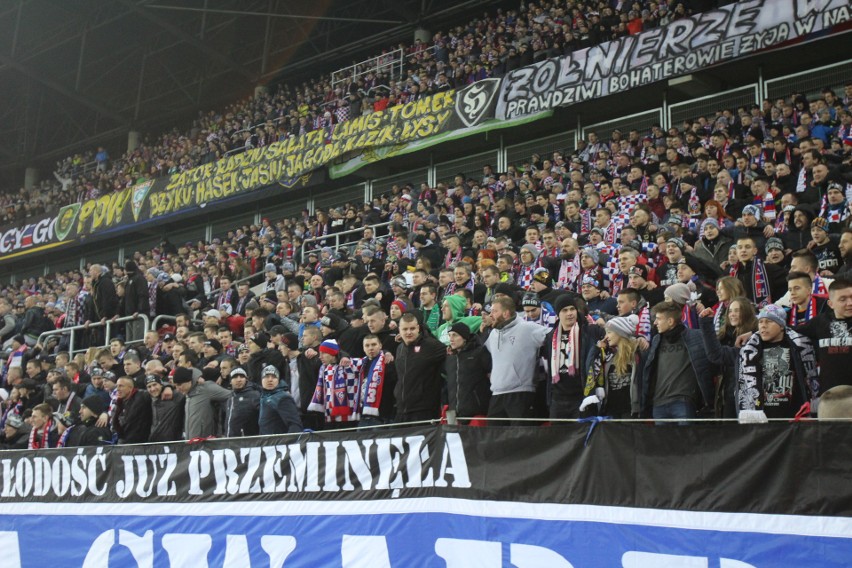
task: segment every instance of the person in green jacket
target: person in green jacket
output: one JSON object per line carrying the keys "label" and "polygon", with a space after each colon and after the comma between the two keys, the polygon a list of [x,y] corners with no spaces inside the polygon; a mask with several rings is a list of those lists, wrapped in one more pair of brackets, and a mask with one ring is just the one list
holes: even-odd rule
{"label": "person in green jacket", "polygon": [[466,316],[466,301],[463,296],[453,294],[444,298],[442,304],[442,314],[444,322],[438,329],[436,336],[438,340],[444,344],[449,346],[449,331],[453,324],[457,322],[461,322],[468,326],[472,334],[477,334],[481,326],[482,320],[481,316]]}

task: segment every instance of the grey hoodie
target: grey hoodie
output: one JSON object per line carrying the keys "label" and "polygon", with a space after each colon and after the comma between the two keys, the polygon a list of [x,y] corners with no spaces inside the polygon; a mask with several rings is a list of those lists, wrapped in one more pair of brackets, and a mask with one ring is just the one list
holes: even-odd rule
{"label": "grey hoodie", "polygon": [[225,402],[232,396],[230,391],[212,382],[197,383],[197,378],[192,378],[193,386],[186,395],[185,428],[185,439],[216,435],[216,413],[213,406],[213,402]]}
{"label": "grey hoodie", "polygon": [[532,322],[523,321],[517,316],[501,327],[493,329],[484,344],[492,356],[491,390],[494,395],[518,392],[535,392],[534,380],[536,367],[539,357],[539,350],[549,332],[548,328]]}

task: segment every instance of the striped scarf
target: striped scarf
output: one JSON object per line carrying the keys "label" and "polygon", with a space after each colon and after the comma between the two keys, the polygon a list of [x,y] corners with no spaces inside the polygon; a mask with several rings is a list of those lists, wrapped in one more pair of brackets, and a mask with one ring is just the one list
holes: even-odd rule
{"label": "striped scarf", "polygon": [[576,254],[572,260],[562,260],[557,281],[557,288],[561,290],[576,290],[577,277],[580,271],[580,265],[579,263],[580,255]]}
{"label": "striped scarf", "polygon": [[828,289],[823,279],[817,274],[814,277],[812,295],[820,297],[828,297]]}
{"label": "striped scarf", "polygon": [[362,415],[379,416],[379,409],[381,402],[386,369],[384,352],[381,352],[376,358],[369,362],[369,368],[366,364],[361,366],[360,405]]}
{"label": "striped scarf", "polygon": [[[753,302],[759,308],[763,308],[771,302],[768,286],[768,278],[763,261],[755,257],[752,261],[751,277]],[[729,275],[733,277],[737,277],[740,270],[744,268],[742,262],[738,262],[731,267]]]}
{"label": "striped scarf", "polygon": [[811,320],[817,315],[817,303],[813,295],[810,295],[804,312],[800,317],[797,305],[793,304],[791,307],[788,319],[788,322],[791,327],[795,327]]}

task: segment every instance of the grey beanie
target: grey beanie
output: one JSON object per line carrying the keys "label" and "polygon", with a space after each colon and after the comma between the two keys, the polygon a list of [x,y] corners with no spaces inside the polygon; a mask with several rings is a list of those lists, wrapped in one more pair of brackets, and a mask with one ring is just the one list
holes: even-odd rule
{"label": "grey beanie", "polygon": [[605,328],[608,331],[612,331],[622,337],[630,339],[634,339],[637,338],[637,328],[639,324],[639,317],[631,313],[631,315],[619,317],[615,317],[607,321]]}
{"label": "grey beanie", "polygon": [[773,304],[768,304],[758,313],[758,320],[763,319],[767,319],[776,323],[783,328],[785,328],[787,315],[786,311],[780,306]]}
{"label": "grey beanie", "polygon": [[684,305],[690,300],[691,295],[691,291],[687,284],[681,283],[676,283],[667,287],[664,291],[664,296],[669,299],[675,304]]}

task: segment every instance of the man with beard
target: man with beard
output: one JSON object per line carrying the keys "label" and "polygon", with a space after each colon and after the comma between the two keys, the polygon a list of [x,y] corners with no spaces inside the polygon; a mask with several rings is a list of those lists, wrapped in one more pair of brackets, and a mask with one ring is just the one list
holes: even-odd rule
{"label": "man with beard", "polygon": [[542,264],[556,280],[556,289],[575,291],[578,285],[578,278],[581,272],[578,253],[579,246],[576,239],[570,237],[563,239],[561,246],[561,251],[558,257],[548,257],[542,259]]}
{"label": "man with beard", "polygon": [[839,249],[843,262],[835,274],[836,278],[852,279],[852,227],[847,227],[842,232],[839,244]]}

